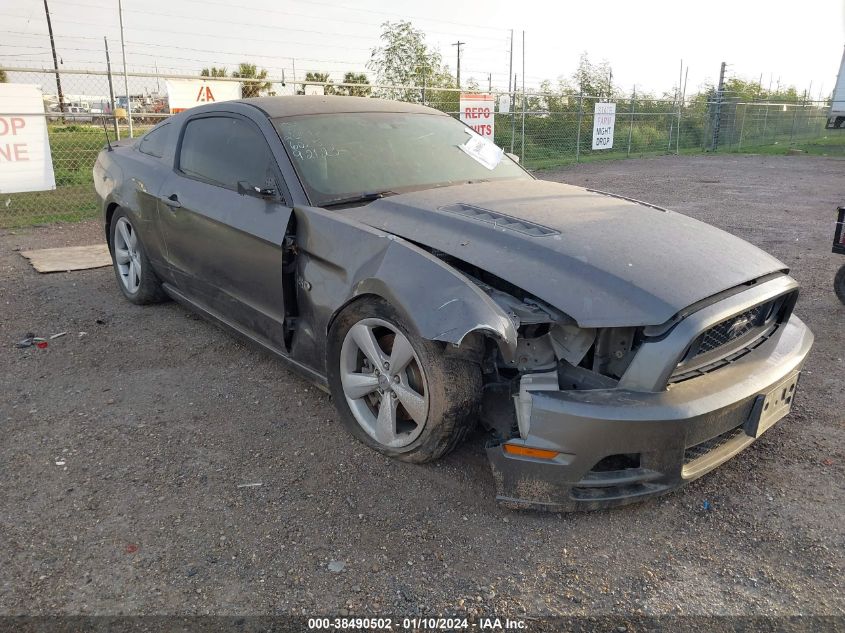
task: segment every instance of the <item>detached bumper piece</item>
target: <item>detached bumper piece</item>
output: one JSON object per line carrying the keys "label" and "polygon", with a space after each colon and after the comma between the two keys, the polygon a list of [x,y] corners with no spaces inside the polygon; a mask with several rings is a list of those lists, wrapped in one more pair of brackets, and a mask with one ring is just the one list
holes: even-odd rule
{"label": "detached bumper piece", "polygon": [[[527,436],[487,448],[496,486],[498,501],[507,507],[556,511],[592,510],[628,504],[669,491],[714,469],[750,445],[789,411],[802,367],[814,337],[801,320],[794,316],[756,351],[717,371],[670,386],[662,392],[642,392],[620,389],[603,389],[579,391],[539,391],[532,394],[531,422]],[[530,451],[513,450],[512,445],[541,449],[542,458],[532,456]]]}

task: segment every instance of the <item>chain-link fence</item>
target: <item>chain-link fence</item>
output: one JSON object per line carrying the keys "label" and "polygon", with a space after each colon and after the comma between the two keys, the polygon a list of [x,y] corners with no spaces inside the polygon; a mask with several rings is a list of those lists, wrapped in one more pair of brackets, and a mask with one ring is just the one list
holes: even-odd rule
{"label": "chain-link fence", "polygon": [[[715,96],[707,99],[644,99],[634,94],[612,98],[616,108],[612,148],[592,150],[595,105],[605,101],[593,95],[492,92],[495,96],[494,143],[519,156],[528,169],[543,169],[585,160],[608,159],[661,154],[712,151],[747,151],[776,144],[789,144],[825,136],[826,102],[802,101],[791,103],[747,102]],[[50,191],[0,194],[0,227],[91,217],[98,212],[92,184],[92,165],[105,143],[105,130],[112,139],[140,135],[170,113],[166,85],[167,79],[186,79],[184,75],[112,74],[102,71],[63,71],[59,73],[64,110],[60,107],[56,73],[40,69],[6,68],[8,82],[41,86],[57,189]],[[270,78],[259,81],[225,79],[262,94],[293,94],[318,90],[376,96],[386,94],[396,98],[420,102],[458,117],[460,90],[425,87],[332,85],[304,90],[304,83]]]}

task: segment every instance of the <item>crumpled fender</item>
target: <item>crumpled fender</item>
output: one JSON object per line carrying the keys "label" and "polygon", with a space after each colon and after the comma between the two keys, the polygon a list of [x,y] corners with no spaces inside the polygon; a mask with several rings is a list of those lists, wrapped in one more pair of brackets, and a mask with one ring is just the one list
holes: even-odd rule
{"label": "crumpled fender", "polygon": [[299,299],[302,316],[312,321],[310,331],[318,351],[323,351],[316,339],[325,337],[334,318],[350,302],[361,296],[370,294],[380,296],[403,313],[409,325],[425,338],[458,345],[471,332],[484,332],[495,338],[505,359],[513,360],[517,343],[516,328],[506,312],[472,281],[446,263],[406,240],[345,218],[342,213],[311,207],[296,207],[295,211]]}

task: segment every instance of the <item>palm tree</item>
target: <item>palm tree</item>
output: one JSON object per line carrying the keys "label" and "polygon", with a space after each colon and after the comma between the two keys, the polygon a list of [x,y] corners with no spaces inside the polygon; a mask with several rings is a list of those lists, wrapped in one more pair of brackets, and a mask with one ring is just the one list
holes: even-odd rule
{"label": "palm tree", "polygon": [[212,66],[211,68],[203,68],[200,75],[204,77],[228,77],[228,72],[225,67],[216,67]]}
{"label": "palm tree", "polygon": [[340,90],[329,84],[333,83],[328,72],[306,72],[305,82],[299,90],[297,90],[297,94],[304,95],[306,91],[305,89],[309,82],[313,82],[317,84],[327,84],[323,86],[325,95],[340,94]]}
{"label": "palm tree", "polygon": [[344,91],[341,93],[351,96],[355,96],[366,97],[371,95],[371,88],[367,76],[363,73],[348,72],[344,74],[343,84],[360,84],[360,86],[345,86],[338,89]]}
{"label": "palm tree", "polygon": [[238,70],[232,73],[232,77],[248,80],[243,82],[242,87],[242,97],[244,98],[260,96],[261,92],[269,92],[273,83],[265,81],[269,72],[265,69],[257,70],[256,64],[244,63],[240,63]]}

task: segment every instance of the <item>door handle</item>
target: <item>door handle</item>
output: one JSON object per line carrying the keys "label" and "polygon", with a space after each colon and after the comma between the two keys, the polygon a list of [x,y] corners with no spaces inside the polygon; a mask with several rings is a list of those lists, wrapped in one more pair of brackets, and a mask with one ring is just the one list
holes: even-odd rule
{"label": "door handle", "polygon": [[174,193],[167,197],[161,197],[162,202],[168,206],[172,209],[182,208],[182,203],[178,200],[178,196]]}

